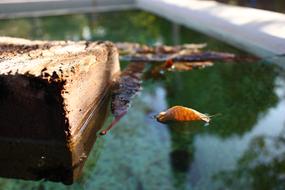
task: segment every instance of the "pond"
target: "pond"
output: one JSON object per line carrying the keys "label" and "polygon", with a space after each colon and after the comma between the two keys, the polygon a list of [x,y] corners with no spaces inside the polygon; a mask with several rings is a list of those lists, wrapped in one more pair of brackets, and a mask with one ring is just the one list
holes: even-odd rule
{"label": "pond", "polygon": [[[217,62],[214,66],[188,72],[167,73],[164,80],[148,80],[143,82],[143,91],[134,100],[128,113],[111,132],[97,141],[86,163],[82,178],[70,187],[62,184],[42,181],[36,182],[0,178],[0,189],[38,189],[42,190],[55,189],[85,189],[89,190],[100,189],[135,189],[139,190],[166,189],[196,190],[213,189],[285,189],[285,116],[285,75],[278,67],[261,61],[253,63],[242,62],[234,63],[221,63]],[[232,52],[243,56],[247,53],[181,26],[178,31],[176,25],[164,19],[142,11],[128,11],[97,14],[61,16],[28,19],[0,20],[0,35],[6,35],[34,39],[57,40],[102,40],[138,42],[148,44],[199,43],[207,42],[209,50]],[[154,120],[154,115],[174,105],[181,105],[193,108],[205,113],[213,114],[220,113],[220,115],[213,118],[211,123],[207,126],[197,123],[190,125],[179,124],[165,125],[159,123]]]}

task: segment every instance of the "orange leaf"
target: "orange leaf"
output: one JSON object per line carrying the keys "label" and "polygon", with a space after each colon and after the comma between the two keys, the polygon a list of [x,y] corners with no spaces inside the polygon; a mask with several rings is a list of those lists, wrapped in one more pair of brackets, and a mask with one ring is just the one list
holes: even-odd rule
{"label": "orange leaf", "polygon": [[181,106],[174,106],[167,110],[158,114],[156,117],[157,121],[164,123],[169,122],[182,122],[193,121],[197,121],[201,120],[207,122],[207,123],[210,122],[210,117],[197,111],[193,109]]}
{"label": "orange leaf", "polygon": [[165,69],[171,68],[173,65],[173,61],[174,60],[170,59],[166,61],[164,65]]}

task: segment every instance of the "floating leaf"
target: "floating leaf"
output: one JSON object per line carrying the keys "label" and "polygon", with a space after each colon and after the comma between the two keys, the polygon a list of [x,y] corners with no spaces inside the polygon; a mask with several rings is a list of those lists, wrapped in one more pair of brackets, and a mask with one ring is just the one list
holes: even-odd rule
{"label": "floating leaf", "polygon": [[127,67],[121,74],[118,78],[114,83],[112,90],[111,101],[111,111],[115,118],[112,122],[108,127],[108,128],[99,134],[104,135],[119,121],[127,112],[131,102],[131,100],[141,89],[142,75],[145,65],[144,63],[139,64],[137,63],[132,63],[127,66]]}
{"label": "floating leaf", "polygon": [[210,122],[210,117],[197,111],[193,109],[181,106],[174,106],[163,112],[159,113],[156,117],[157,121],[164,123],[171,122],[180,122],[197,121],[204,121],[208,123]]}

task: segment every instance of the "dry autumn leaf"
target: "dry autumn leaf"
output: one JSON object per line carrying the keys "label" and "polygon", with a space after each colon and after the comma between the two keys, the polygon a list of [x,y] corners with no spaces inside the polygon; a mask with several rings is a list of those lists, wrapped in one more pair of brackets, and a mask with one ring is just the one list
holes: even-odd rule
{"label": "dry autumn leaf", "polygon": [[139,64],[137,63],[130,63],[126,68],[121,74],[118,79],[114,82],[111,96],[111,111],[115,118],[114,119],[110,125],[104,130],[100,132],[100,135],[105,135],[111,128],[115,126],[120,119],[126,114],[130,105],[132,99],[141,89],[141,84],[142,80],[141,79],[142,75],[145,65],[144,63]]}
{"label": "dry autumn leaf", "polygon": [[210,122],[210,117],[197,111],[193,109],[181,106],[174,106],[163,112],[159,113],[156,117],[157,121],[164,123],[171,122],[180,122],[197,121],[204,121],[208,123]]}
{"label": "dry autumn leaf", "polygon": [[178,62],[172,65],[174,66],[171,67],[171,71],[190,71],[197,68],[199,69],[207,67],[213,66],[214,63],[210,61],[204,61],[202,62]]}

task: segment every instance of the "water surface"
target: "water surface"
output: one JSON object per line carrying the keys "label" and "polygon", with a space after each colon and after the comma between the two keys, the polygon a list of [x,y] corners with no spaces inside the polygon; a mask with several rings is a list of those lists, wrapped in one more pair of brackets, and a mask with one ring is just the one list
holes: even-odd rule
{"label": "water surface", "polygon": [[[136,97],[129,112],[109,134],[97,141],[86,164],[82,178],[72,186],[65,186],[61,184],[41,181],[35,182],[0,178],[0,189],[85,189],[89,190],[100,189],[141,189],[188,189],[215,189],[284,189],[285,183],[285,138],[284,134],[285,126],[285,86],[284,73],[276,66],[261,61],[254,63],[241,62],[237,63],[217,63],[212,67],[189,72],[173,73],[167,73],[164,80],[155,81],[151,80],[144,81],[143,85],[144,89],[140,95]],[[59,16],[29,19],[5,20],[0,20],[0,35],[6,35],[34,39],[57,40],[95,40],[128,41],[149,44],[172,44],[178,41],[182,43],[208,43],[208,49],[222,51],[226,51],[244,55],[244,52],[213,39],[183,27],[178,32],[174,30],[175,25],[163,19],[142,11],[130,11],[99,14]],[[159,124],[153,119],[153,115],[173,105],[181,105],[193,108],[205,113],[213,114],[220,113],[221,115],[214,118],[208,127],[198,123],[187,125],[177,124],[167,125]]]}

